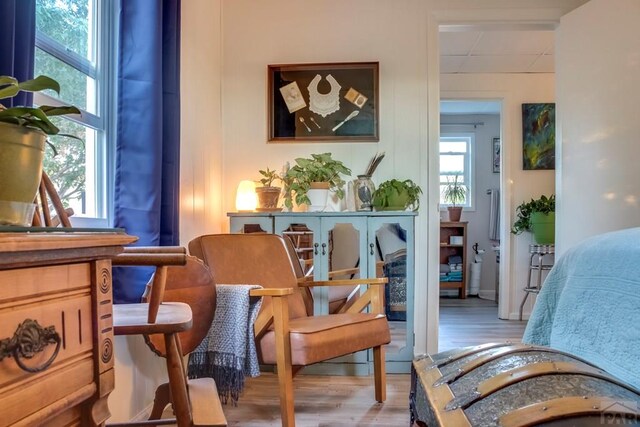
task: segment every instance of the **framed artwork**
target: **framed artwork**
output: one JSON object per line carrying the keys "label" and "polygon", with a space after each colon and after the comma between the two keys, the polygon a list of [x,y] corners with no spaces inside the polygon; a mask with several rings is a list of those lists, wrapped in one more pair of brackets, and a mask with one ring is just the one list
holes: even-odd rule
{"label": "framed artwork", "polygon": [[555,103],[534,103],[530,104],[522,104],[523,130],[523,170],[551,170],[555,169]]}
{"label": "framed artwork", "polygon": [[379,107],[378,102],[378,62],[365,62],[361,63],[341,63],[274,65],[268,65],[268,104],[269,142],[309,142],[314,141],[375,142],[379,141],[378,126]]}
{"label": "framed artwork", "polygon": [[492,155],[493,163],[492,167],[493,169],[493,173],[500,173],[501,152],[500,154],[501,149],[500,138],[498,137],[494,137],[492,141]]}

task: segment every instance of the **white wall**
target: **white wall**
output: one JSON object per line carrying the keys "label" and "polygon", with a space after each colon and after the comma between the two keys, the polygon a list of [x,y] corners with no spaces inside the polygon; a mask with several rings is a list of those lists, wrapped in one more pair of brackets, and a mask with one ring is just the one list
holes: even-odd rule
{"label": "white wall", "polygon": [[[505,196],[509,194],[510,203],[503,212],[503,221],[510,225],[515,215],[515,208],[521,203],[544,194],[554,193],[555,183],[554,171],[545,170],[529,171],[522,170],[522,121],[521,104],[529,103],[554,102],[555,96],[554,74],[442,74],[440,84],[442,97],[449,99],[503,99],[503,132],[502,138],[503,172],[507,175],[502,181],[508,183],[508,188],[501,188]],[[519,305],[524,295],[522,289],[526,282],[529,262],[529,245],[533,241],[530,233],[515,236],[509,233],[504,238],[509,239],[509,251],[501,255],[501,262],[508,260],[511,270],[506,282],[510,289],[507,316],[512,319],[517,319]],[[529,298],[525,311],[525,318],[530,312],[533,298]]]}
{"label": "white wall", "polygon": [[589,236],[609,231],[640,225],[640,168],[637,163],[640,156],[640,26],[640,3],[636,0],[593,0],[562,18],[557,34],[558,123],[558,137],[560,165],[558,171],[558,195],[556,239],[558,251],[562,252]]}
{"label": "white wall", "polygon": [[[471,276],[469,265],[474,259],[475,254],[472,248],[473,243],[478,242],[480,248],[485,250],[480,281],[480,295],[486,298],[494,299],[496,278],[495,252],[491,250],[492,246],[497,243],[489,240],[490,196],[486,194],[486,189],[500,189],[500,174],[493,172],[492,167],[493,137],[500,137],[500,115],[483,115],[441,115],[441,134],[452,133],[470,133],[474,134],[475,141],[472,170],[473,174],[473,195],[474,205],[473,210],[465,210],[462,215],[462,221],[468,221],[467,232],[467,284],[469,288]],[[450,126],[456,123],[476,123],[478,122],[485,123],[476,127],[466,125]],[[441,213],[441,218],[446,220],[448,216],[445,208]]]}
{"label": "white wall", "polygon": [[[268,167],[279,171],[286,161],[313,153],[330,152],[353,170],[353,176],[363,173],[370,158],[379,150],[388,153],[373,178],[378,183],[392,177],[417,179],[420,156],[420,124],[424,122],[425,110],[420,95],[425,83],[425,71],[421,52],[425,52],[424,20],[419,12],[422,8],[419,0],[400,0],[391,2],[386,0],[329,0],[318,2],[291,0],[273,0],[265,3],[248,0],[235,0],[223,4],[224,16],[223,116],[224,120],[223,212],[233,211],[236,186],[241,179],[258,179],[258,170]],[[379,105],[380,121],[380,143],[267,143],[267,65],[312,62],[380,61]]]}

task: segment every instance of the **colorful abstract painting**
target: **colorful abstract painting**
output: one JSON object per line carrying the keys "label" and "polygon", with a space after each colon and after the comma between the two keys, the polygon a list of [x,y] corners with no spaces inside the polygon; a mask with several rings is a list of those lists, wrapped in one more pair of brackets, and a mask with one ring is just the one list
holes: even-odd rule
{"label": "colorful abstract painting", "polygon": [[523,170],[550,170],[555,169],[555,103],[533,103],[531,104],[522,104],[523,130]]}

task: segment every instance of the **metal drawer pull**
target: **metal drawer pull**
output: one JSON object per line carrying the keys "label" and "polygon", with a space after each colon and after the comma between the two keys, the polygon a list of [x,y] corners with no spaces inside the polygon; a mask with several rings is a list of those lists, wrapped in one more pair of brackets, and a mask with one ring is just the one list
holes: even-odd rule
{"label": "metal drawer pull", "polygon": [[369,244],[370,248],[370,255],[374,255],[374,243],[371,243]]}
{"label": "metal drawer pull", "polygon": [[317,255],[318,255],[318,248],[319,244],[317,243],[315,243],[314,246],[314,254]]}
{"label": "metal drawer pull", "polygon": [[[61,342],[60,336],[55,330],[55,326],[51,326],[44,328],[39,325],[37,321],[31,319],[27,319],[19,325],[12,338],[7,338],[0,340],[0,361],[7,357],[14,357],[18,366],[25,371],[35,373],[43,371],[51,365],[59,353]],[[31,367],[27,366],[22,362],[21,358],[30,359],[43,350],[47,346],[56,342],[56,347],[51,357],[39,367]]]}
{"label": "metal drawer pull", "polygon": [[326,255],[326,249],[327,245],[328,244],[324,243],[322,245],[322,255]]}

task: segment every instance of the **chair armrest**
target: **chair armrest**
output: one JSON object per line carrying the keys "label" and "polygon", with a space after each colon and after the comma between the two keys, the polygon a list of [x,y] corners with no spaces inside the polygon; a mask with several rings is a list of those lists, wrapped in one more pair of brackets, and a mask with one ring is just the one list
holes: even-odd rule
{"label": "chair armrest", "polygon": [[260,289],[254,289],[250,290],[250,296],[269,296],[280,297],[289,295],[293,294],[293,288],[262,288]]}
{"label": "chair armrest", "polygon": [[165,253],[186,254],[186,248],[181,246],[130,246],[124,248],[124,253]]}
{"label": "chair armrest", "polygon": [[181,266],[186,265],[187,260],[186,249],[178,247],[126,247],[124,252],[116,256],[112,261],[112,265],[129,266],[155,266],[156,268],[153,278],[150,295],[148,297],[149,304],[148,323],[155,323],[160,305],[164,297],[164,293],[166,281],[167,266]]}
{"label": "chair armrest", "polygon": [[349,279],[341,280],[319,281],[299,280],[298,285],[302,287],[325,286],[338,286],[359,285],[363,284],[370,285],[384,285],[389,282],[387,278],[365,278],[361,279]]}
{"label": "chair armrest", "polygon": [[[293,294],[294,290],[291,288],[262,288],[260,289],[254,289],[250,290],[250,296],[268,296],[275,297],[268,309],[261,310],[254,324],[254,336],[257,338],[263,335],[270,326],[275,323],[280,325],[281,328],[288,328],[289,315],[288,312],[288,303],[287,299],[289,295]],[[273,307],[277,307],[275,311]],[[278,320],[275,316],[279,316]]]}

